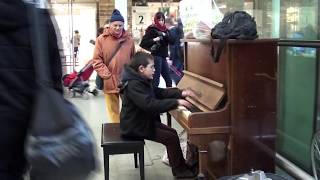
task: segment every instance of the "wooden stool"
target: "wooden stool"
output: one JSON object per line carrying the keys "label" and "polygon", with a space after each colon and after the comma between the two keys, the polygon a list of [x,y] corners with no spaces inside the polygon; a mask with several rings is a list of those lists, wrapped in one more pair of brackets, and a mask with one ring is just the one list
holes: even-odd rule
{"label": "wooden stool", "polygon": [[138,166],[137,161],[137,154],[139,154],[140,177],[141,180],[145,180],[144,173],[144,141],[142,140],[134,140],[123,138],[121,137],[120,132],[120,124],[118,123],[107,123],[102,125],[101,144],[102,149],[103,147],[104,161],[105,180],[109,180],[109,155],[118,154],[125,154],[134,153],[135,168],[139,167]]}

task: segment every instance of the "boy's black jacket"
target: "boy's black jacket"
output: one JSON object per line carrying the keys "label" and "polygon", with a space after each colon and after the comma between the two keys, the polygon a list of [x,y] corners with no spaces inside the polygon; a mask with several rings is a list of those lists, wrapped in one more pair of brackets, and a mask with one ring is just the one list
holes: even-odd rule
{"label": "boy's black jacket", "polygon": [[137,138],[150,138],[154,137],[155,129],[155,123],[160,121],[160,113],[166,112],[177,107],[178,105],[177,98],[182,98],[181,91],[176,88],[165,89],[159,88],[153,88],[151,81],[146,79],[139,74],[135,71],[129,66],[125,66],[122,83],[122,86],[120,87],[120,91],[122,99],[122,107],[120,115],[120,122],[121,132],[124,137]]}

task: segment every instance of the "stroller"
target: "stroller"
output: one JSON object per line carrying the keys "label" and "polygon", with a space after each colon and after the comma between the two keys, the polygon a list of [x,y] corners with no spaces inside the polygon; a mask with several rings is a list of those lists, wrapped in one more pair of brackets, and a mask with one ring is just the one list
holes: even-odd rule
{"label": "stroller", "polygon": [[91,60],[78,72],[74,71],[73,73],[64,75],[62,78],[63,82],[63,85],[68,88],[69,92],[72,93],[72,97],[75,97],[77,93],[84,97],[85,97],[89,98],[88,93],[94,94],[92,95],[97,96],[98,92],[98,90],[96,89],[90,90],[88,80],[92,73],[93,73],[92,60]]}

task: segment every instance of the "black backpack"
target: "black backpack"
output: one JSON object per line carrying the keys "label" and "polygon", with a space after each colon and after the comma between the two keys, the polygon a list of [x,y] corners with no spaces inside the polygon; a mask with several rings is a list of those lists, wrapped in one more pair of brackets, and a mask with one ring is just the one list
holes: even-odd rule
{"label": "black backpack", "polygon": [[220,39],[220,43],[218,48],[216,52],[215,53],[212,45],[212,51],[211,51],[213,58],[214,62],[218,62],[222,51],[227,39],[232,39],[253,40],[257,38],[258,38],[256,26],[256,23],[253,17],[246,12],[244,11],[236,11],[232,13],[230,13],[225,15],[221,22],[215,25],[215,26],[211,31],[211,35],[212,39]]}

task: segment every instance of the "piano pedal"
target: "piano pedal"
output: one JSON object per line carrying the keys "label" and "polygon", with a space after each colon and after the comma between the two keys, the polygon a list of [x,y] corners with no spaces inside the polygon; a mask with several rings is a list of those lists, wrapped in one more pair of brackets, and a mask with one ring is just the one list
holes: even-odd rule
{"label": "piano pedal", "polygon": [[199,173],[197,176],[196,180],[207,180],[207,179],[203,173]]}

